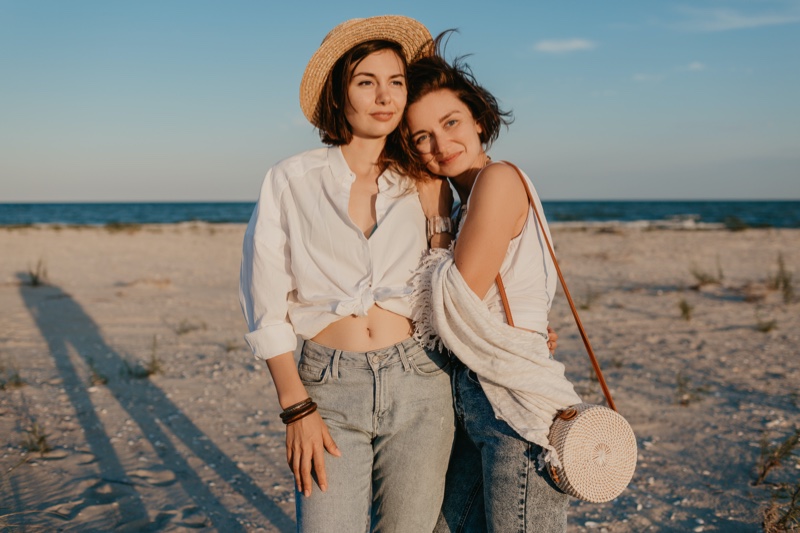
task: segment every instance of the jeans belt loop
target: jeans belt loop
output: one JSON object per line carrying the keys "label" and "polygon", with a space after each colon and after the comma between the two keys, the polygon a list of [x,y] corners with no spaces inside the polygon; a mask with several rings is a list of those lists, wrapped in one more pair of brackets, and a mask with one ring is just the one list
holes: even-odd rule
{"label": "jeans belt loop", "polygon": [[332,374],[333,378],[338,380],[340,376],[339,373],[339,363],[342,352],[341,350],[335,350],[332,360]]}
{"label": "jeans belt loop", "polygon": [[397,347],[402,364],[405,372],[409,372],[411,370],[411,366],[406,352],[404,347],[402,343],[398,343]]}

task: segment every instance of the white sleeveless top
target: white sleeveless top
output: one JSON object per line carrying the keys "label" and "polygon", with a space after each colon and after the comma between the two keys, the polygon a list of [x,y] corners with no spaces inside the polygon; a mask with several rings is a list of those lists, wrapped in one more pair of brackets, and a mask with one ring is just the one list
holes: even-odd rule
{"label": "white sleeveless top", "polygon": [[[511,240],[500,270],[514,323],[518,327],[535,331],[547,336],[548,315],[557,286],[557,274],[533,210],[529,207],[526,221],[520,234]],[[491,312],[505,323],[506,319],[497,284],[492,284],[483,300]],[[523,172],[525,184],[531,192],[544,225],[548,238],[552,241],[540,200],[529,178]],[[469,207],[469,200],[459,223],[459,232],[463,226]]]}

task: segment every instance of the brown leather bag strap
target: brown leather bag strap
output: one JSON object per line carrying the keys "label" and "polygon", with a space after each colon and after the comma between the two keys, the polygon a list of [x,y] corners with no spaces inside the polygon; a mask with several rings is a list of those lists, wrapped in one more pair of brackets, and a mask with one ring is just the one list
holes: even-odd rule
{"label": "brown leather bag strap", "polygon": [[514,323],[506,293],[504,285],[501,278],[499,272],[496,277],[496,281],[499,293],[505,313],[508,325],[515,327]]}
{"label": "brown leather bag strap", "polygon": [[[543,223],[530,190],[526,183],[526,179],[518,167],[507,161],[501,161],[515,169],[522,182],[528,197],[529,203],[536,217],[555,267],[560,282],[572,312],[593,367],[609,407],[615,411],[617,410],[614,403],[597,360],[568,289]],[[504,285],[499,272],[496,281],[508,324],[514,326],[513,320]]]}

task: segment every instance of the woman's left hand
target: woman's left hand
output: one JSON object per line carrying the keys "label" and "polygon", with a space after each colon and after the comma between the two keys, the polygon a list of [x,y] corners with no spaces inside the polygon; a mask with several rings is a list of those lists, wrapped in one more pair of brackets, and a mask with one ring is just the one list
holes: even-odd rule
{"label": "woman's left hand", "polygon": [[548,337],[547,345],[551,354],[554,354],[557,346],[558,335],[554,329],[549,326],[547,327]]}
{"label": "woman's left hand", "polygon": [[416,187],[419,194],[419,199],[426,218],[437,216],[449,217],[451,213],[454,198],[449,183],[446,179],[431,176],[427,176],[416,180]]}

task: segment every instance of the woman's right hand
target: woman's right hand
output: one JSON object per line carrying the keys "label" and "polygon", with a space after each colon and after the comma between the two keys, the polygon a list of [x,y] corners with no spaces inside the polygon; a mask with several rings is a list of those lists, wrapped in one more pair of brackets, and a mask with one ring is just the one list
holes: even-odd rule
{"label": "woman's right hand", "polygon": [[312,471],[316,477],[318,485],[324,493],[327,489],[327,482],[325,466],[325,451],[336,457],[341,457],[341,453],[330,434],[326,425],[317,410],[309,415],[288,425],[286,429],[286,442],[287,462],[294,475],[297,490],[307,497],[311,496],[313,483]]}
{"label": "woman's right hand", "polygon": [[[318,484],[323,491],[327,490],[324,454],[326,450],[332,455],[340,458],[341,454],[318,411],[308,415],[286,426],[286,444],[287,462],[294,475],[297,489],[307,497],[311,495],[313,483],[312,472],[317,478]],[[279,403],[283,409],[310,398],[299,376],[297,366],[291,351],[265,360],[278,393]]]}

